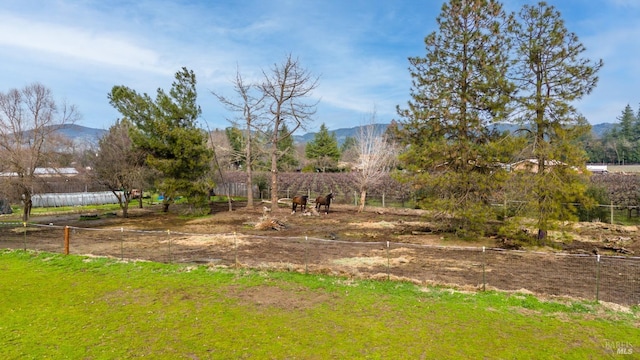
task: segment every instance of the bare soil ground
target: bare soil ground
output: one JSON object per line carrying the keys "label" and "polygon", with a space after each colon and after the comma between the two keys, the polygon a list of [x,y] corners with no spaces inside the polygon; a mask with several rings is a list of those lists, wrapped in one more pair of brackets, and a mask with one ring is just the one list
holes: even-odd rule
{"label": "bare soil ground", "polygon": [[[206,263],[212,266],[242,266],[371,278],[404,280],[425,284],[445,284],[464,289],[477,290],[482,288],[529,292],[551,296],[564,296],[600,300],[627,305],[640,305],[640,259],[633,254],[640,254],[640,232],[636,226],[621,226],[598,223],[579,223],[561,233],[550,234],[552,246],[532,249],[508,250],[513,244],[503,239],[483,238],[472,241],[452,240],[433,231],[434,227],[419,209],[368,208],[360,214],[350,205],[332,205],[329,213],[294,213],[284,207],[276,213],[267,212],[261,203],[249,210],[244,203],[235,202],[230,212],[228,204],[216,204],[211,215],[197,218],[182,216],[180,207],[172,206],[169,213],[162,213],[159,207],[130,208],[130,217],[125,219],[116,214],[74,214],[33,217],[26,228],[20,222],[0,227],[0,248],[23,248],[60,252],[64,250],[64,226],[70,226],[70,253],[169,262]],[[598,262],[593,249],[601,255]]]}

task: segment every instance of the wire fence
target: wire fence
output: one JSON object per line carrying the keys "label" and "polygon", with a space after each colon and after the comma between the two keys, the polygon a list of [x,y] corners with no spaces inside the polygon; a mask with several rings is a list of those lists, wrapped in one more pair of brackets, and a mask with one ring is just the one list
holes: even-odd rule
{"label": "wire fence", "polygon": [[479,247],[455,247],[431,246],[391,242],[356,242],[304,237],[269,237],[233,233],[223,234],[189,233],[160,229],[134,229],[116,228],[102,229],[23,223],[2,223],[0,227],[0,247],[5,248],[112,257],[124,260],[144,260],[168,263],[208,264],[213,266],[257,268],[375,279],[412,281],[420,284],[447,285],[477,290],[519,291],[548,296],[558,296],[609,302],[629,306],[640,305],[640,257],[605,256],[597,255],[531,252]]}
{"label": "wire fence", "polygon": [[[587,209],[582,204],[576,203],[566,204],[566,206],[578,209],[578,215],[583,221],[617,223],[624,221],[637,221],[640,216],[640,206],[618,204],[612,203],[606,204],[599,204],[594,208]],[[317,183],[312,186],[282,186],[278,191],[278,198],[290,199],[300,195],[307,195],[312,203],[317,196],[323,196],[330,192],[334,193],[332,203],[358,205],[360,201],[360,192],[352,186],[347,186],[321,187]],[[410,191],[408,186],[389,189],[370,189],[367,193],[365,205],[370,206],[416,208],[416,194]],[[231,182],[222,184],[213,189],[217,195],[228,195],[236,197],[246,197],[249,190],[245,182]],[[495,209],[505,216],[512,210],[523,206],[524,202],[520,200],[513,200],[505,199],[498,201],[494,199],[490,202]],[[271,188],[260,189],[254,184],[253,189],[253,198],[264,199],[270,199],[271,193]]]}

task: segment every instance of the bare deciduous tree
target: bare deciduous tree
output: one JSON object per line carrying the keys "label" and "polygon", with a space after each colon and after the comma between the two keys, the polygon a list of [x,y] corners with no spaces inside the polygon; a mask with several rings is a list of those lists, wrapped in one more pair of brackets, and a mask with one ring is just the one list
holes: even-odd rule
{"label": "bare deciduous tree", "polygon": [[108,133],[99,141],[99,147],[94,166],[93,175],[98,182],[108,187],[118,199],[119,204],[125,218],[128,217],[128,206],[132,193],[132,189],[140,189],[140,198],[142,194],[145,172],[150,171],[144,164],[146,154],[141,150],[136,148],[131,140],[129,133],[131,125],[127,120],[118,121],[110,128]]}
{"label": "bare deciduous tree", "polygon": [[[270,73],[263,72],[265,78],[263,83],[258,86],[266,98],[266,104],[268,108],[268,128],[270,141],[271,175],[271,211],[278,210],[278,159],[282,155],[278,147],[279,142],[289,137],[299,129],[304,129],[306,124],[310,121],[315,113],[317,102],[307,103],[304,99],[310,97],[312,92],[318,85],[319,78],[312,76],[310,72],[301,67],[300,63],[289,55],[283,63],[274,65]],[[282,131],[283,127],[288,128],[286,132]]]}
{"label": "bare deciduous tree", "polygon": [[237,170],[234,164],[237,160],[239,156],[235,150],[231,146],[226,133],[222,130],[218,129],[213,130],[209,131],[209,135],[208,146],[215,152],[215,156],[217,160],[220,164],[224,164],[223,170]]}
{"label": "bare deciduous tree", "polygon": [[241,118],[237,121],[231,121],[233,125],[242,122],[245,127],[245,155],[244,153],[246,167],[247,197],[247,208],[253,208],[253,195],[252,172],[253,166],[252,162],[253,158],[252,149],[252,133],[255,129],[260,130],[261,126],[260,122],[264,107],[265,93],[256,94],[253,90],[256,89],[256,85],[244,81],[239,71],[236,71],[236,77],[233,82],[234,90],[240,100],[234,101],[214,92],[211,93],[226,107],[233,112],[241,114]]}
{"label": "bare deciduous tree", "polygon": [[357,159],[356,168],[353,174],[354,181],[360,190],[360,202],[358,212],[362,212],[364,209],[368,189],[378,184],[383,177],[387,175],[396,158],[397,151],[395,145],[390,142],[386,134],[378,131],[375,125],[375,112],[374,112],[369,123],[360,127],[356,137],[356,144],[355,148],[357,155]]}
{"label": "bare deciduous tree", "polygon": [[75,123],[80,116],[75,106],[64,103],[59,104],[55,101],[51,90],[39,83],[34,83],[21,89],[12,89],[5,93],[0,93],[0,163],[3,170],[15,174],[9,183],[9,190],[18,195],[24,203],[23,216],[23,221],[27,221],[31,212],[33,189],[34,184],[39,180],[35,171],[37,167],[56,167],[56,156],[65,140],[63,136],[57,134],[62,126]]}

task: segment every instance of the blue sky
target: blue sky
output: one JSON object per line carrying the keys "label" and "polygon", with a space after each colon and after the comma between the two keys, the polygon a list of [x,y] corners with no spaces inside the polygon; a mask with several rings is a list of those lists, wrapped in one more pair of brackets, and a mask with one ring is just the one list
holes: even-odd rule
{"label": "blue sky", "polygon": [[[330,129],[356,126],[367,122],[375,108],[377,122],[388,122],[396,117],[395,106],[406,104],[411,86],[407,57],[425,55],[424,37],[437,29],[435,20],[444,1],[437,0],[395,0],[381,1],[359,0],[158,0],[112,0],[53,0],[49,1],[5,0],[0,3],[0,92],[38,82],[53,90],[56,98],[77,105],[82,116],[81,125],[103,129],[109,128],[121,115],[108,104],[107,95],[114,85],[123,85],[155,97],[157,87],[169,90],[175,73],[184,66],[196,72],[203,125],[212,128],[226,128],[233,115],[226,111],[212,95],[211,90],[232,98],[231,81],[238,67],[245,80],[258,80],[262,72],[283,61],[289,53],[299,60],[302,66],[320,78],[319,86],[313,94],[319,105],[313,122],[308,124],[307,131],[317,131],[323,122]],[[640,97],[640,0],[549,0],[561,13],[569,30],[576,33],[587,49],[586,56],[592,59],[603,59],[605,64],[599,75],[598,87],[576,105],[592,124],[614,122],[628,103],[637,112]],[[507,11],[518,11],[522,5],[533,1],[503,0]]]}

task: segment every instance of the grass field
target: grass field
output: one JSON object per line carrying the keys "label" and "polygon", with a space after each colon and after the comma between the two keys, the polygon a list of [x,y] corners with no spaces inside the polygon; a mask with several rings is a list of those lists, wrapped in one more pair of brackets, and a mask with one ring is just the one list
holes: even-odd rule
{"label": "grass field", "polygon": [[407,283],[380,281],[360,281],[325,276],[138,262],[119,262],[112,259],[4,250],[0,256],[0,359],[130,359],[143,357],[157,359],[423,359],[585,359],[618,358],[622,353],[632,357],[640,354],[640,313],[638,309],[616,309],[592,302],[542,301],[530,295],[491,292],[466,293],[444,288],[426,288]]}

